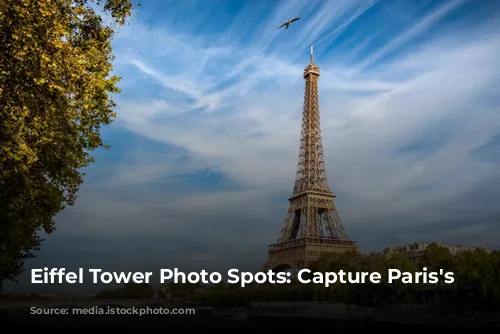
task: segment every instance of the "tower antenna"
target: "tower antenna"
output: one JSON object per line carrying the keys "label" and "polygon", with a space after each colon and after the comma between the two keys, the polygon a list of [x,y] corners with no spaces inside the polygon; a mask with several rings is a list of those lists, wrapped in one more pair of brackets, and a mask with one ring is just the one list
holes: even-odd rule
{"label": "tower antenna", "polygon": [[313,44],[311,44],[310,47],[310,63],[313,64],[314,62],[313,46]]}

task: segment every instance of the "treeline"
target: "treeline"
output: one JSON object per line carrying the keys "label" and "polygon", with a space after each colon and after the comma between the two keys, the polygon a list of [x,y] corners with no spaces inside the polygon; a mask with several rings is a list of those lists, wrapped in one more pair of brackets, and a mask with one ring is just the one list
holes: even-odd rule
{"label": "treeline", "polygon": [[[354,271],[378,272],[383,276],[380,284],[334,284],[326,288],[320,284],[302,284],[295,282],[285,285],[263,286],[244,288],[237,288],[233,286],[222,286],[208,290],[197,290],[188,297],[192,300],[206,302],[218,306],[244,306],[251,302],[262,301],[327,301],[366,306],[379,306],[393,304],[467,305],[489,310],[500,310],[500,251],[488,252],[483,249],[460,252],[454,255],[446,248],[434,244],[429,246],[417,261],[413,261],[407,254],[394,254],[386,255],[378,253],[365,254],[355,253],[344,253],[325,256],[310,270],[323,272]],[[388,284],[387,275],[388,269],[397,269],[401,271],[414,273],[422,271],[425,266],[428,272],[441,270],[454,272],[455,282],[451,284],[438,283],[433,285],[417,283],[405,284],[399,280]]]}
{"label": "treeline", "polygon": [[[209,303],[217,307],[248,306],[250,302],[263,301],[326,301],[365,306],[379,306],[393,304],[467,305],[490,310],[500,310],[500,251],[488,252],[483,249],[460,252],[454,255],[446,248],[433,244],[428,247],[415,262],[405,253],[387,255],[378,253],[365,254],[351,253],[331,254],[322,258],[311,270],[322,272],[337,272],[341,270],[348,272],[362,271],[367,272],[378,272],[383,276],[380,284],[344,284],[336,283],[328,287],[318,284],[304,284],[294,281],[290,284],[269,286],[263,285],[241,288],[235,285],[221,283],[208,288],[195,284],[169,284],[171,300],[186,300]],[[433,285],[418,283],[404,284],[400,279],[388,284],[387,275],[388,269],[398,269],[403,272],[420,273],[425,266],[428,272],[442,269],[446,272],[453,272],[455,280],[453,284],[438,283]],[[151,298],[153,294],[152,287],[146,284],[141,285],[131,284],[117,290],[105,290],[98,294],[96,298]],[[160,298],[164,297],[160,291]]]}

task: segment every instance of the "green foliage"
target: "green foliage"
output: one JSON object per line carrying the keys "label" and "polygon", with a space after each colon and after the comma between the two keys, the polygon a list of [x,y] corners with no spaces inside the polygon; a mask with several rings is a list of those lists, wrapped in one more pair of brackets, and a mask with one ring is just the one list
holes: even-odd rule
{"label": "green foliage", "polygon": [[459,280],[473,287],[484,297],[488,295],[492,295],[500,297],[500,252],[495,252],[489,253],[482,249],[477,249],[473,251],[461,252],[457,255],[456,275],[457,274]]}
{"label": "green foliage", "polygon": [[428,246],[424,252],[422,258],[422,262],[425,263],[428,269],[434,271],[438,271],[439,269],[448,270],[453,268],[454,264],[454,258],[449,249],[445,247],[440,246],[434,243]]}
{"label": "green foliage", "polygon": [[[436,245],[428,248],[415,263],[405,254],[370,254],[350,253],[326,255],[310,270],[323,272],[344,270],[345,271],[379,272],[382,276],[380,284],[346,284],[336,283],[327,288],[319,284],[302,284],[294,282],[290,284],[267,286],[249,286],[241,288],[237,285],[219,283],[207,289],[198,284],[168,284],[174,299],[204,302],[217,307],[228,307],[247,306],[252,302],[260,302],[327,301],[361,306],[384,307],[393,304],[405,304],[408,311],[412,305],[423,303],[441,310],[442,306],[452,304],[463,310],[500,310],[500,252],[487,252],[481,249],[461,252],[455,255],[443,251],[442,247]],[[450,289],[439,285],[430,287],[421,283],[403,284],[399,282],[387,283],[387,269],[398,269],[403,272],[417,273],[424,267],[431,268],[441,260],[443,264],[452,266],[446,271],[454,272],[455,282]],[[131,298],[125,293],[127,286],[123,289],[102,291],[97,297],[101,298]],[[436,272],[441,268],[435,267]],[[135,284],[134,289],[140,288]],[[443,253],[445,257],[439,258]]]}
{"label": "green foliage", "polygon": [[0,284],[5,280],[14,280],[22,271],[24,261],[31,257],[40,244],[39,231],[50,233],[55,229],[54,216],[66,207],[74,203],[77,191],[83,179],[83,169],[93,161],[90,152],[103,145],[100,134],[101,126],[109,124],[114,116],[112,94],[120,91],[117,87],[118,77],[111,76],[113,55],[110,42],[115,32],[114,28],[104,24],[99,14],[91,6],[98,5],[105,12],[110,14],[118,24],[123,24],[131,12],[132,4],[127,0],[0,0],[0,226]]}
{"label": "green foliage", "polygon": [[416,273],[424,267],[439,271],[441,265],[447,267],[446,271],[454,272],[455,284],[451,285],[454,289],[442,289],[439,285],[429,292],[432,299],[439,298],[444,303],[462,304],[458,294],[462,294],[463,303],[471,303],[466,297],[472,295],[477,306],[486,305],[494,309],[500,309],[500,252],[493,252],[489,253],[483,250],[466,251],[453,255],[445,248],[433,244],[425,251],[417,262],[412,261],[406,254],[390,254],[386,255],[375,253],[370,254],[350,253],[327,255],[320,259],[316,265],[310,270],[323,272],[344,270],[351,271],[379,272],[382,276],[381,283],[377,284],[344,284],[336,283],[327,288],[319,284],[290,284],[284,285],[237,288],[233,286],[221,286],[208,290],[196,290],[186,298],[198,301],[207,302],[215,306],[227,307],[232,306],[247,306],[250,302],[265,301],[309,301],[313,300],[334,302],[367,306],[381,306],[391,304],[415,304],[422,303],[422,295],[428,287],[421,283],[404,284],[399,281],[389,284],[387,278],[387,269],[398,269],[403,272]]}

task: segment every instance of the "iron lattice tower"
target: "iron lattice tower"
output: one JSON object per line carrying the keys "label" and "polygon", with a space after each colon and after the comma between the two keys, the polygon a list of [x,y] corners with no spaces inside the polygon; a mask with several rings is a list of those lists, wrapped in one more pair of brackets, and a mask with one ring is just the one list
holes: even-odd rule
{"label": "iron lattice tower", "polygon": [[264,267],[265,272],[270,269],[279,271],[280,269],[288,266],[295,270],[314,264],[322,254],[358,250],[356,242],[349,239],[338,213],[334,201],[335,195],[331,192],[328,184],[322,144],[319,105],[318,87],[319,67],[314,63],[313,48],[311,45],[310,62],[304,71],[305,87],[299,156],[295,183],[292,195],[289,199],[290,205],[281,231],[276,244],[270,245],[269,250],[269,258]]}

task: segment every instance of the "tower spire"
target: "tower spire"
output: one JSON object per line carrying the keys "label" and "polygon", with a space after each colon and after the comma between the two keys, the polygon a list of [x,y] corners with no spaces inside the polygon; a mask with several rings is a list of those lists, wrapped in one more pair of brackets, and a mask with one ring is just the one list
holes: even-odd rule
{"label": "tower spire", "polygon": [[310,64],[314,64],[314,60],[313,47],[314,47],[312,43],[310,46]]}

